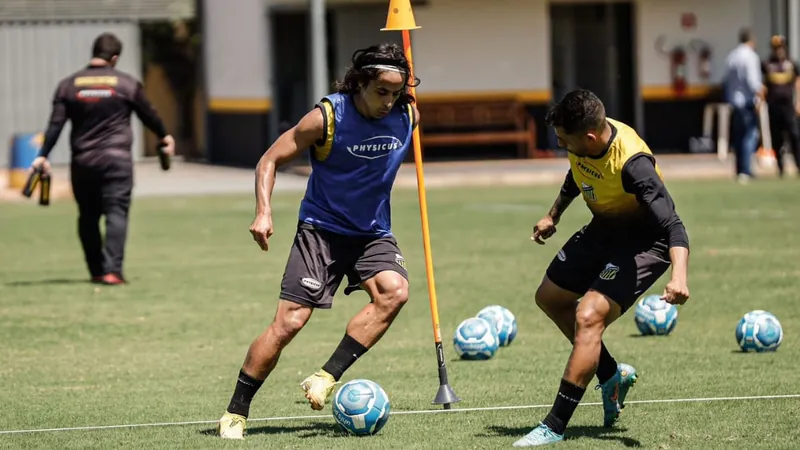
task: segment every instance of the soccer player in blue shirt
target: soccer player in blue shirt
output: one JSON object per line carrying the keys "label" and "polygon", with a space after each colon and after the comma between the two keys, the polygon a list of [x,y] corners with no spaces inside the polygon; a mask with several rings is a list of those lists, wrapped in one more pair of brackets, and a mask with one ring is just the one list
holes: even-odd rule
{"label": "soccer player in blue shirt", "polygon": [[251,401],[278,361],[281,352],[305,325],[314,310],[331,308],[334,295],[343,280],[347,276],[346,295],[363,288],[372,299],[347,325],[344,337],[323,367],[300,384],[313,410],[321,410],[344,372],[382,337],[408,299],[408,276],[404,258],[392,233],[390,195],[396,175],[412,143],[412,133],[420,118],[407,87],[418,84],[418,79],[411,77],[409,64],[401,47],[395,44],[381,44],[356,51],[343,81],[337,84],[337,92],[325,97],[292,128],[282,134],[260,159],[256,169],[256,216],[250,228],[251,234],[262,250],[267,251],[273,230],[270,202],[277,167],[310,150],[312,171],[300,209],[297,230],[282,280],[280,297],[272,324],[252,342],[240,371],[233,396],[217,427],[221,438],[243,440]]}

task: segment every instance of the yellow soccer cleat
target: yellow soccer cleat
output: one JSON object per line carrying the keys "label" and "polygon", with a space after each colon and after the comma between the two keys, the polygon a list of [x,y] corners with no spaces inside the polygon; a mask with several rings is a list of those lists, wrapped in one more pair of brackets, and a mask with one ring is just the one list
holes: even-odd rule
{"label": "yellow soccer cleat", "polygon": [[218,434],[223,439],[228,439],[243,440],[246,428],[246,417],[239,415],[225,412],[218,424]]}
{"label": "yellow soccer cleat", "polygon": [[306,378],[300,385],[304,391],[306,399],[308,400],[313,410],[322,410],[327,400],[331,395],[337,383],[333,376],[323,370],[322,370]]}

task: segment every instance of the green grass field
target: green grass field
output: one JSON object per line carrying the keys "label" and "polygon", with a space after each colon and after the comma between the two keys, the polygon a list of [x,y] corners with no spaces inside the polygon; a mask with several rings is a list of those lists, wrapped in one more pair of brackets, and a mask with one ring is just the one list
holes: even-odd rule
{"label": "green grass field", "polygon": [[[251,196],[151,199],[134,201],[126,267],[129,286],[106,288],[88,284],[75,228],[75,206],[60,200],[47,209],[31,204],[0,205],[2,244],[0,280],[0,430],[217,420],[226,406],[249,342],[271,321],[293,232],[300,193],[278,195],[274,201],[276,231],[269,254],[260,251],[247,232],[254,210]],[[670,337],[639,338],[630,313],[607,331],[606,342],[619,361],[633,364],[643,376],[629,396],[629,401],[799,394],[800,305],[796,287],[800,271],[800,206],[795,181],[760,181],[744,188],[729,182],[672,182],[670,186],[691,238],[690,301],[680,308],[678,325]],[[585,206],[576,201],[559,227],[559,233],[542,248],[529,241],[531,226],[551,205],[557,186],[519,188],[432,190],[428,195],[442,331],[451,383],[463,400],[456,408],[551,404],[569,352],[569,344],[533,303],[533,291],[558,248],[589,216]],[[310,418],[250,422],[247,442],[224,442],[214,437],[212,423],[189,425],[12,434],[0,434],[0,448],[103,448],[190,449],[207,448],[388,449],[507,448],[546,415],[547,408],[395,415],[377,437],[353,438],[338,432],[328,406],[320,413],[308,409],[298,383],[324,363],[341,337],[346,321],[368,300],[361,291],[349,297],[338,296],[331,311],[319,311],[284,353],[276,370],[254,400],[251,418],[314,415]],[[800,398],[706,402],[629,404],[616,430],[602,430],[602,410],[596,404],[579,407],[561,448],[795,448],[800,440]],[[384,339],[344,375],[344,379],[369,378],[384,386],[396,411],[437,410],[430,404],[438,386],[416,195],[414,191],[395,192],[394,214],[395,230],[411,271],[411,300]],[[503,304],[516,314],[520,331],[514,343],[488,362],[456,362],[451,338],[457,324],[488,304]],[[776,314],[784,326],[785,342],[775,354],[740,354],[734,338],[734,326],[744,312],[764,308]],[[600,402],[599,391],[589,389],[583,402]],[[667,280],[661,279],[652,291],[660,291]]]}

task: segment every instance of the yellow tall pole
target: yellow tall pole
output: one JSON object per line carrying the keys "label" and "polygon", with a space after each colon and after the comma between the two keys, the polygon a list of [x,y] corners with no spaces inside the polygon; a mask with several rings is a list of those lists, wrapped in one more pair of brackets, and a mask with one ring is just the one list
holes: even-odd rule
{"label": "yellow tall pole", "polygon": [[[426,193],[422,160],[422,154],[419,130],[419,125],[413,130],[413,147],[417,179],[423,242],[430,307],[438,366],[440,387],[432,404],[442,404],[445,409],[450,409],[452,403],[460,401],[449,384],[441,335],[430,239]],[[411,45],[410,30],[422,28],[416,25],[410,0],[390,0],[389,10],[385,27],[380,31],[401,31],[402,35],[404,51],[411,70],[409,78],[413,80],[414,74],[412,50]],[[416,98],[416,88],[411,85],[410,90],[412,95]]]}

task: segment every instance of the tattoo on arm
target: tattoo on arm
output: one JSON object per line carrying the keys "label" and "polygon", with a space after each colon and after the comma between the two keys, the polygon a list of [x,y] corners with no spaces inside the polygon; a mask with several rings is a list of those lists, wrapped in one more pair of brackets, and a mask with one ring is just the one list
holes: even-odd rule
{"label": "tattoo on arm", "polygon": [[547,214],[554,219],[558,220],[565,210],[580,193],[580,189],[573,178],[571,168],[566,175],[558,196],[555,202]]}
{"label": "tattoo on arm", "polygon": [[548,215],[554,219],[559,219],[563,213],[572,202],[574,199],[574,197],[569,197],[559,193],[558,197],[549,211]]}

